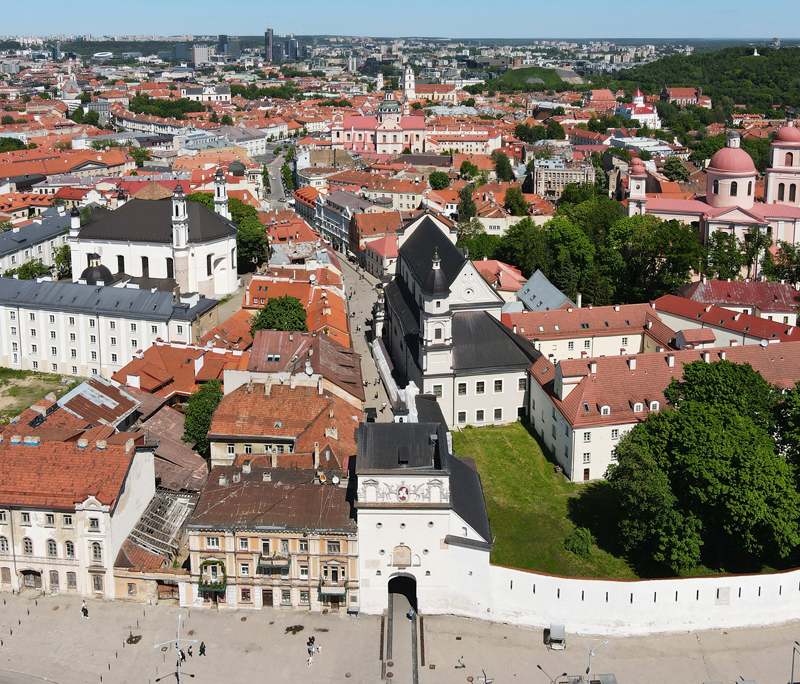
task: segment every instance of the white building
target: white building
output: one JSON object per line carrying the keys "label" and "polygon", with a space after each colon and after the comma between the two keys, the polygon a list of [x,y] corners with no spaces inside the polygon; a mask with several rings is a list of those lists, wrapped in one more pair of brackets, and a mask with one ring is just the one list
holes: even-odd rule
{"label": "white building", "polygon": [[[81,439],[76,442],[49,442],[25,435],[29,425],[14,424],[0,436],[0,469],[3,473],[3,484],[0,493],[0,589],[6,591],[39,590],[48,594],[66,593],[109,600],[115,598],[114,562],[122,544],[155,493],[154,457],[151,450],[136,449],[133,437],[123,444]],[[36,487],[31,489],[31,472],[36,473]]]}
{"label": "white building", "polygon": [[632,104],[624,103],[620,104],[616,112],[629,120],[637,120],[641,127],[646,127],[652,130],[658,130],[661,126],[657,111],[653,105],[645,102],[644,94],[637,88],[632,98]]}
{"label": "white building", "polygon": [[46,210],[43,214],[22,226],[16,226],[0,233],[0,272],[17,268],[28,261],[37,260],[49,268],[54,266],[57,251],[68,242],[65,230],[70,226],[70,219],[64,207],[58,207]]}
{"label": "white building", "polygon": [[174,302],[172,293],[126,287],[104,287],[86,284],[55,282],[48,280],[18,280],[11,278],[0,279],[0,366],[21,370],[39,371],[84,377],[98,375],[108,378],[128,363],[139,350],[149,348],[157,339],[190,343],[200,337],[202,327],[213,314],[218,302],[195,295],[184,295]]}
{"label": "white building", "polygon": [[180,185],[176,186],[172,198],[155,200],[131,200],[112,212],[96,210],[82,227],[78,219],[74,220],[70,230],[73,280],[78,281],[83,270],[97,261],[118,280],[126,276],[141,280],[145,288],[154,285],[176,287],[182,292],[198,292],[204,296],[221,298],[236,291],[239,283],[236,248],[237,226],[230,221],[224,173],[218,170],[215,182],[214,212],[198,202],[188,202]]}

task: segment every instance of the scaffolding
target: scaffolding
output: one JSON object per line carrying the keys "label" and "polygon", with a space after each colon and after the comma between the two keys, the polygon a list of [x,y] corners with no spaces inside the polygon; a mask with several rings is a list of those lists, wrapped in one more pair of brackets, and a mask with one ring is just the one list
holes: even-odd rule
{"label": "scaffolding", "polygon": [[175,492],[158,487],[152,500],[133,528],[129,536],[130,541],[145,550],[153,554],[167,557],[171,560],[176,554],[179,547],[184,525],[194,509],[200,496]]}

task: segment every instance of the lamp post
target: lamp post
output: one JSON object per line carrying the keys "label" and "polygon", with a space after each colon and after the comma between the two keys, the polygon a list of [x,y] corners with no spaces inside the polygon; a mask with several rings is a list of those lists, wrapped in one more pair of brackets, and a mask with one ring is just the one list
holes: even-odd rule
{"label": "lamp post", "polygon": [[[198,640],[190,639],[181,639],[180,634],[182,615],[179,615],[177,632],[176,630],[176,639],[154,645],[154,648],[158,648],[172,644],[174,644],[176,652],[178,656],[176,670],[174,673],[160,677],[155,680],[157,682],[166,677],[174,675],[176,678],[178,684],[182,684],[181,669],[180,644],[181,642],[192,643],[196,643]],[[195,674],[188,674],[189,678],[194,678]]]}
{"label": "lamp post", "polygon": [[800,652],[798,648],[800,645],[796,640],[793,645],[792,664],[792,669],[790,683],[788,684],[794,684],[795,659],[795,655]]}
{"label": "lamp post", "polygon": [[[555,682],[551,676],[544,670],[540,664],[537,664],[537,668],[545,674],[548,678],[550,680],[550,684],[555,684]],[[567,672],[565,672],[558,676],[563,677],[567,676]]]}
{"label": "lamp post", "polygon": [[596,650],[601,646],[610,642],[609,641],[608,638],[596,646],[592,649],[589,648],[588,644],[581,634],[576,632],[576,635],[580,637],[584,643],[587,649],[589,655],[589,659],[588,666],[586,672],[588,679],[588,684],[591,684],[591,679],[592,659],[594,656]]}

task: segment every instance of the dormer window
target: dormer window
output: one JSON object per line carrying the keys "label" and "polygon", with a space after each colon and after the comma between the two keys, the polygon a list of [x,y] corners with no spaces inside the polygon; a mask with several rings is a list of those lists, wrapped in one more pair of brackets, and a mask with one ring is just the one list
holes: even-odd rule
{"label": "dormer window", "polygon": [[633,408],[634,412],[639,413],[643,411],[643,404],[640,402],[638,402],[634,404]]}
{"label": "dormer window", "polygon": [[660,403],[657,401],[651,401],[649,407],[650,411],[658,411],[660,407]]}
{"label": "dormer window", "polygon": [[611,406],[605,405],[601,407],[601,415],[605,416],[610,415],[610,407]]}

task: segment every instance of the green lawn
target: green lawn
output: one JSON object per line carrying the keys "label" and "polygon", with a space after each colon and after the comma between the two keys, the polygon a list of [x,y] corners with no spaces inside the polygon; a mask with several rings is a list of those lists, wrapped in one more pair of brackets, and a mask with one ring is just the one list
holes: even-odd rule
{"label": "green lawn", "polygon": [[0,368],[0,424],[6,423],[52,391],[59,397],[70,388],[60,384],[62,376],[53,374],[12,370],[7,368]]}
{"label": "green lawn", "polygon": [[562,85],[563,81],[558,75],[555,69],[539,67],[525,67],[517,69],[511,69],[504,73],[497,81],[497,83],[513,87],[523,88],[528,85],[527,80],[533,78],[538,78],[545,82],[542,84],[537,84],[541,90],[552,89]]}
{"label": "green lawn", "polygon": [[564,549],[564,541],[576,527],[569,516],[584,522],[597,534],[597,518],[603,516],[603,500],[607,489],[602,482],[587,486],[567,482],[563,476],[555,473],[554,465],[546,459],[539,444],[520,422],[502,427],[469,428],[452,434],[456,456],[474,458],[481,477],[495,543],[491,563],[524,569],[569,576],[620,578],[637,578],[636,573],[625,560],[595,546],[589,556],[579,556]]}

